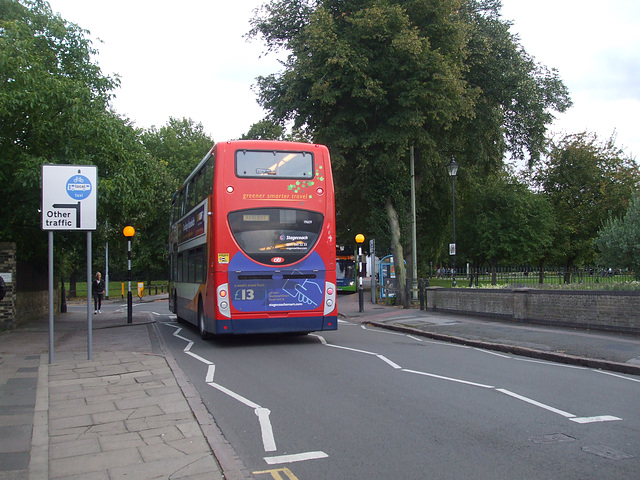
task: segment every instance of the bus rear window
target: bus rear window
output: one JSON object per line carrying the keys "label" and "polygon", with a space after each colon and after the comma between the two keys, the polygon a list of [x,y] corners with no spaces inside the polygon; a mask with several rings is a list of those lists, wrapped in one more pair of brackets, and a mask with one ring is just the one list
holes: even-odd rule
{"label": "bus rear window", "polygon": [[231,231],[238,244],[245,254],[256,261],[268,265],[280,263],[284,265],[293,263],[303,258],[312,248],[320,235],[323,223],[323,215],[317,212],[296,209],[274,208],[265,208],[229,212],[228,218]]}
{"label": "bus rear window", "polygon": [[274,151],[237,150],[236,153],[236,176],[246,178],[275,178],[298,179],[309,179],[313,178],[313,155],[309,152]]}

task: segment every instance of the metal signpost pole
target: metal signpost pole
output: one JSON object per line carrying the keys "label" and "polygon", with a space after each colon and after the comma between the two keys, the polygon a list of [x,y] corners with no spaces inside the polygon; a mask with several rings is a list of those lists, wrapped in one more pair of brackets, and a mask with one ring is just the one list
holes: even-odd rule
{"label": "metal signpost pole", "polygon": [[54,240],[53,235],[53,231],[48,231],[48,259],[49,279],[48,277],[49,285],[49,364],[53,363],[54,359],[54,307],[53,303],[54,295],[54,271],[53,264],[54,266],[53,244]]}
{"label": "metal signpost pole", "polygon": [[92,236],[91,231],[87,231],[87,303],[87,351],[88,361],[92,360],[92,317],[91,312],[92,290]]}

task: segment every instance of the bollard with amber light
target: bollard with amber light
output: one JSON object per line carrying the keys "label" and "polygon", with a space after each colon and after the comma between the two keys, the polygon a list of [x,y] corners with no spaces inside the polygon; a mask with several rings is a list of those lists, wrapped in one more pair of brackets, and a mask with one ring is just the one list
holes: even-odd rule
{"label": "bollard with amber light", "polygon": [[364,312],[364,301],[362,279],[363,274],[362,249],[362,244],[365,240],[364,235],[360,234],[356,234],[355,240],[358,245],[358,262],[359,271],[358,276],[359,278],[358,282],[359,302],[359,312]]}
{"label": "bollard with amber light", "polygon": [[128,290],[127,299],[127,323],[132,323],[132,304],[131,281],[131,239],[135,233],[135,229],[131,226],[126,226],[123,230],[123,234],[128,240]]}

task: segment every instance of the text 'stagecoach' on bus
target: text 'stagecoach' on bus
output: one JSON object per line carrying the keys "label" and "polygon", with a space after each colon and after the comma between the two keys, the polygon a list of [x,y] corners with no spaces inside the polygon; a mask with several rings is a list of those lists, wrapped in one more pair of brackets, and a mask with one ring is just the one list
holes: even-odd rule
{"label": "text 'stagecoach' on bus", "polygon": [[337,330],[336,287],[336,263],[334,191],[329,152],[326,146],[291,142],[253,141],[217,142],[173,196],[169,239],[170,261],[170,309],[179,318],[197,325],[203,338],[211,334],[236,334]]}

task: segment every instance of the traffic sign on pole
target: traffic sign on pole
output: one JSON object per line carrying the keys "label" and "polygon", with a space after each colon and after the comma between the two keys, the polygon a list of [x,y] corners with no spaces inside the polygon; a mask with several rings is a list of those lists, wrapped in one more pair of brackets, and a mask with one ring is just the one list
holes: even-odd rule
{"label": "traffic sign on pole", "polygon": [[42,230],[74,231],[80,230],[84,231],[97,230],[97,166],[57,165],[50,164],[42,166]]}

